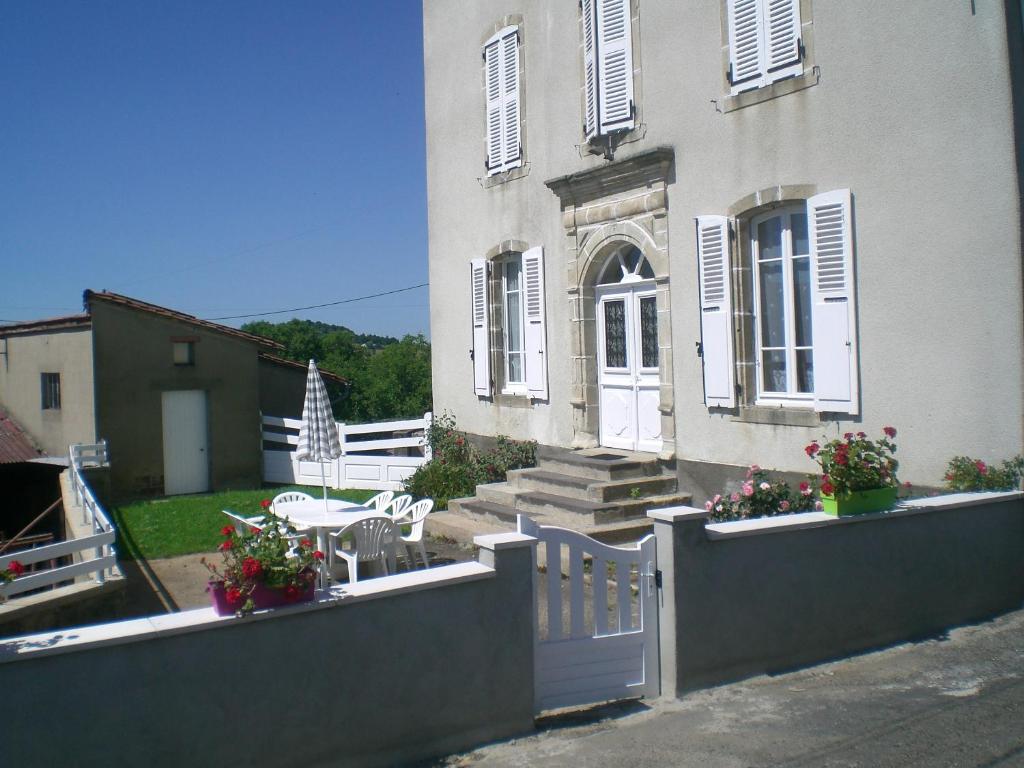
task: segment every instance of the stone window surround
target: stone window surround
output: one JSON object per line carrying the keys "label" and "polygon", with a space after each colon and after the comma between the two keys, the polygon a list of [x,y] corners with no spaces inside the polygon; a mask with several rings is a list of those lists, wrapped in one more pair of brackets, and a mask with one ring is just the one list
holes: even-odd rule
{"label": "stone window surround", "polygon": [[[480,40],[479,48],[482,53],[486,42],[501,30],[510,26],[518,27],[519,43],[519,64],[518,68],[520,140],[522,161],[521,166],[489,176],[485,173],[479,180],[482,187],[488,189],[527,176],[530,170],[530,165],[527,161],[527,127],[525,118],[526,74],[525,60],[526,46],[526,37],[522,14],[510,14],[503,17],[485,31]],[[481,65],[481,85],[480,96],[485,118],[481,135],[483,139],[483,157],[487,156],[486,134],[487,130],[486,117],[487,91],[486,76],[486,68]]]}
{"label": "stone window surround", "polygon": [[599,166],[591,170],[547,181],[546,185],[559,197],[566,240],[567,293],[570,306],[570,352],[572,367],[570,401],[573,411],[573,448],[598,447],[600,435],[595,285],[611,250],[626,243],[636,246],[645,256],[654,272],[658,310],[660,402],[663,447],[658,457],[673,460],[676,454],[668,236],[667,215],[667,186],[674,171],[674,149],[661,147],[623,160]]}
{"label": "stone window surround", "polygon": [[820,77],[819,67],[815,64],[813,25],[812,0],[800,0],[801,40],[804,70],[803,74],[777,81],[769,85],[735,94],[730,94],[732,86],[728,79],[728,74],[730,63],[729,32],[727,0],[720,0],[722,79],[722,93],[727,94],[715,102],[720,112],[725,113],[770,100],[786,94],[805,89],[818,84]]}
{"label": "stone window surround", "polygon": [[527,393],[504,393],[505,383],[504,332],[504,305],[502,287],[502,270],[498,267],[504,259],[511,256],[520,256],[531,247],[527,241],[509,238],[500,242],[488,250],[484,256],[490,266],[488,280],[487,296],[488,308],[488,332],[490,351],[490,369],[492,373],[493,394],[491,399],[495,404],[508,407],[530,408],[534,401]]}
{"label": "stone window surround", "polygon": [[735,334],[737,396],[738,408],[714,409],[733,413],[731,421],[803,427],[815,427],[824,423],[820,414],[809,407],[800,405],[775,406],[755,405],[756,391],[755,340],[753,336],[753,272],[751,260],[749,223],[754,217],[772,210],[803,201],[819,192],[817,185],[780,185],[757,191],[738,200],[728,207],[727,214],[733,221],[735,237],[731,251],[732,261],[733,311]]}
{"label": "stone window surround", "polygon": [[607,160],[612,160],[616,149],[620,146],[641,140],[646,136],[646,125],[643,121],[641,46],[639,30],[639,0],[630,0],[631,41],[633,65],[633,81],[634,127],[627,131],[618,131],[612,134],[599,134],[588,141],[585,136],[586,93],[584,63],[584,34],[582,8],[578,6],[578,46],[577,61],[579,84],[579,111],[581,131],[581,142],[579,148],[585,154],[603,155]]}

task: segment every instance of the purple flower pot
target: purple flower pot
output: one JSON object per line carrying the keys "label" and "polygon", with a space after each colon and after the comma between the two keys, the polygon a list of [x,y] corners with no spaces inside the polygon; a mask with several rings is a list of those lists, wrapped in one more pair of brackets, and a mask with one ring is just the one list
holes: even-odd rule
{"label": "purple flower pot", "polygon": [[307,602],[312,602],[314,598],[315,579],[308,581],[308,586],[293,597],[289,597],[284,589],[268,587],[261,582],[255,584],[250,595],[243,594],[241,600],[233,603],[228,600],[226,590],[222,581],[210,581],[207,590],[211,596],[211,601],[216,613],[221,616],[233,615],[244,606],[247,599],[251,598],[254,605],[254,610],[273,608]]}

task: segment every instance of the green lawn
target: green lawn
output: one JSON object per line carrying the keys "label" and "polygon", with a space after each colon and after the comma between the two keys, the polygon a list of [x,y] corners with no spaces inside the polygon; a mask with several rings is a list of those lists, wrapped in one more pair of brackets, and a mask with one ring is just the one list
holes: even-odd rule
{"label": "green lawn", "polygon": [[[260,502],[287,490],[297,490],[319,497],[323,492],[319,489],[295,486],[265,489],[230,491],[210,494],[179,496],[131,503],[112,508],[111,513],[118,530],[118,557],[129,559],[156,559],[187,554],[213,552],[222,539],[220,531],[229,521],[221,511],[227,509],[246,516],[256,515],[262,512]],[[329,497],[356,502],[366,501],[377,492],[366,490],[329,490]]]}

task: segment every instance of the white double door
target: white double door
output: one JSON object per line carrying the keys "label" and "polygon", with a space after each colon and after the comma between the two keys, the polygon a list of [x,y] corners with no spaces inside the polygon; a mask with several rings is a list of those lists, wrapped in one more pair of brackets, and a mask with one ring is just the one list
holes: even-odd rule
{"label": "white double door", "polygon": [[600,406],[600,441],[602,446],[657,453],[662,447],[661,417],[659,406],[660,397],[659,354],[656,291],[651,281],[631,283],[596,288]]}

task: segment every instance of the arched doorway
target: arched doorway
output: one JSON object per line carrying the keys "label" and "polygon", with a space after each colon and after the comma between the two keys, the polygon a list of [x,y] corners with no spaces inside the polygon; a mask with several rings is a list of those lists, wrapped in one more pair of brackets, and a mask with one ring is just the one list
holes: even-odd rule
{"label": "arched doorway", "polygon": [[614,248],[605,259],[594,288],[595,316],[597,331],[597,373],[599,396],[599,441],[602,446],[658,453],[662,447],[662,414],[660,410],[660,371],[658,327],[657,290],[654,271],[640,249],[633,244],[623,243]]}

